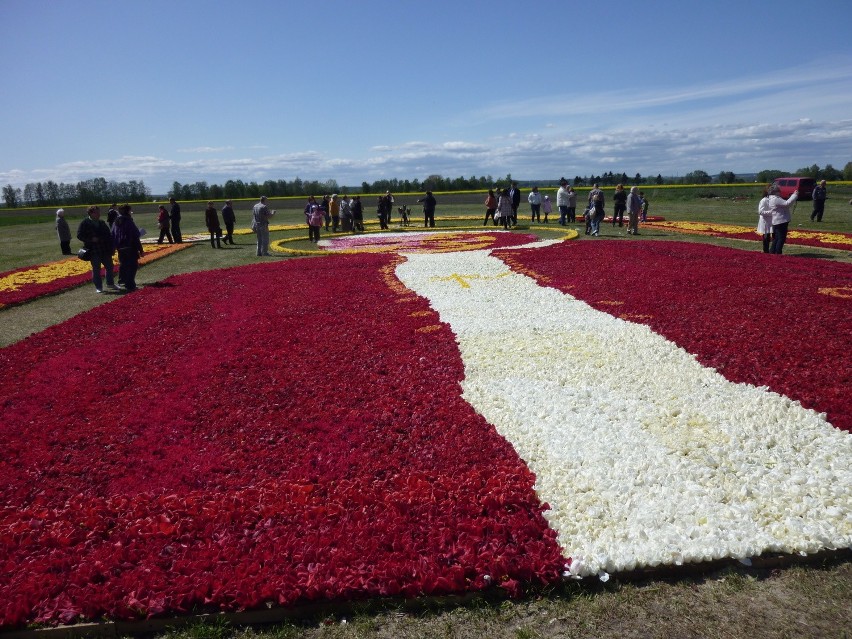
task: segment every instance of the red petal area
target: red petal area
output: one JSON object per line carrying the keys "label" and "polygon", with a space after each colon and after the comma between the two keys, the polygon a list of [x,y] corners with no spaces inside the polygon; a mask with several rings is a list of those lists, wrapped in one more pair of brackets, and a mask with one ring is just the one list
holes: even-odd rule
{"label": "red petal area", "polygon": [[305,259],[175,277],[0,350],[3,419],[0,444],[0,628],[31,622],[60,623],[106,616],[125,619],[196,610],[233,610],[303,601],[462,592],[499,584],[514,592],[515,584],[559,580],[564,561],[532,488],[535,479],[513,450],[459,395],[463,369],[453,335],[422,300],[403,288],[392,275],[395,257],[371,254]]}
{"label": "red petal area", "polygon": [[498,254],[518,270],[590,303],[595,308],[634,322],[643,323],[696,356],[702,364],[714,368],[731,381],[763,386],[801,402],[804,406],[827,414],[829,422],[841,429],[852,432],[852,401],[848,392],[852,381],[852,264],[742,251],[707,245],[668,242],[598,241],[566,243],[534,251],[502,251]]}

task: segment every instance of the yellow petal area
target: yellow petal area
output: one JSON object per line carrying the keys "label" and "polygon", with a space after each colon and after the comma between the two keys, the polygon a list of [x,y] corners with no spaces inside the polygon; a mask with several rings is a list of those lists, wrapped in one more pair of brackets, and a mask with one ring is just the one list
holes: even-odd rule
{"label": "yellow petal area", "polygon": [[818,292],[825,295],[847,299],[852,299],[852,287],[848,286],[842,286],[840,287],[833,287],[819,288]]}
{"label": "yellow petal area", "polygon": [[[677,221],[646,222],[642,226],[698,235],[733,236],[745,233],[753,233],[757,235],[755,226],[745,226],[717,223]],[[836,248],[845,249],[852,248],[852,236],[842,233],[814,231],[808,230],[790,229],[787,235],[788,240],[809,240],[816,241],[830,248]]]}
{"label": "yellow petal area", "polygon": [[667,221],[663,222],[646,222],[643,226],[662,228],[667,228],[673,230],[696,234],[737,234],[751,232],[755,232],[755,227],[725,224],[700,222],[692,222]]}
{"label": "yellow petal area", "polygon": [[[75,257],[55,262],[48,263],[9,273],[0,276],[0,292],[7,291],[16,291],[33,284],[45,284],[59,279],[89,274],[92,268],[90,262],[81,260]],[[146,246],[144,255],[140,260],[140,264],[145,264],[182,249],[188,248],[191,244],[175,244],[171,245],[160,245]]]}

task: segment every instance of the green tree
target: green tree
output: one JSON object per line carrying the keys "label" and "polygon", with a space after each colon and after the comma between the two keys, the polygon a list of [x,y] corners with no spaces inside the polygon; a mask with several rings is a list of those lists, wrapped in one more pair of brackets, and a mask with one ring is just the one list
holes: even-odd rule
{"label": "green tree", "polygon": [[655,179],[655,184],[659,185],[663,185],[664,184],[664,180],[660,173],[659,173]]}
{"label": "green tree", "polygon": [[733,172],[727,171],[720,171],[718,179],[719,183],[724,184],[732,184],[736,182],[736,176]]}
{"label": "green tree", "polygon": [[13,187],[10,183],[2,188],[2,193],[6,208],[17,208],[21,201],[21,189]]}
{"label": "green tree", "polygon": [[852,162],[847,162],[843,170],[843,181],[852,181]]}
{"label": "green tree", "polygon": [[779,170],[763,170],[758,173],[756,178],[757,182],[764,183],[770,183],[779,177],[786,175],[786,172]]}
{"label": "green tree", "polygon": [[684,176],[684,184],[709,184],[713,181],[709,174],[702,170],[696,170],[688,173]]}
{"label": "green tree", "polygon": [[820,167],[816,164],[814,164],[809,167],[799,168],[795,173],[795,175],[805,177],[810,177],[814,179],[818,179],[820,175]]}
{"label": "green tree", "polygon": [[843,179],[843,175],[842,172],[834,168],[831,164],[827,164],[821,172],[819,178],[828,181],[839,181]]}

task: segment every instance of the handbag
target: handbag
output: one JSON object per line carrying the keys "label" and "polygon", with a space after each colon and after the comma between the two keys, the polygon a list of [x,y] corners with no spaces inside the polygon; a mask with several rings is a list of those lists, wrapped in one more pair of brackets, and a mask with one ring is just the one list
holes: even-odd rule
{"label": "handbag", "polygon": [[92,253],[91,249],[84,248],[78,249],[77,255],[80,260],[87,261],[91,261]]}

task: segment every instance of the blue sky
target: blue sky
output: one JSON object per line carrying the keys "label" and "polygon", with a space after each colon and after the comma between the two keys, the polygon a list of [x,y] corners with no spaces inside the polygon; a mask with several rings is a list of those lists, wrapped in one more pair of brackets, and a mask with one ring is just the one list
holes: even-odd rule
{"label": "blue sky", "polygon": [[648,175],[681,175],[692,170],[747,172],[831,164],[841,169],[852,157],[852,2],[734,1],[611,1],[606,3],[473,1],[348,0],[205,2],[198,0],[0,0],[0,78],[0,184],[20,187],[35,181],[73,182],[93,177],[143,181],[157,194],[165,193],[173,182],[285,179],[335,180],[343,186],[384,178],[423,179],[431,174],[551,179],[611,171]]}

